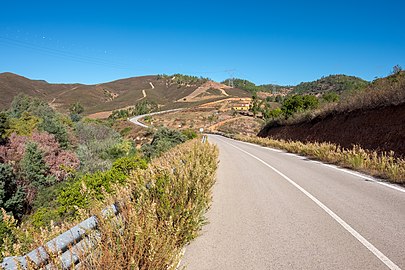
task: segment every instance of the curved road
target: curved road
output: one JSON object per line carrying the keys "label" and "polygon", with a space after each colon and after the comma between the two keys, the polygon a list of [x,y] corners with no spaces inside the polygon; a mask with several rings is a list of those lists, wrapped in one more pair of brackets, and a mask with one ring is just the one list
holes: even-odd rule
{"label": "curved road", "polygon": [[138,121],[141,119],[147,116],[149,116],[161,114],[177,111],[182,110],[184,109],[180,108],[178,109],[174,109],[163,111],[156,112],[147,114],[139,115],[135,116],[131,118],[129,118],[129,122],[130,121],[135,124],[145,128],[148,128],[148,126]]}
{"label": "curved road", "polygon": [[220,152],[220,161],[216,184],[213,191],[213,204],[207,215],[209,223],[203,229],[202,235],[188,246],[181,264],[191,270],[210,269],[405,269],[405,191],[402,187],[383,185],[358,175],[300,157],[268,148],[236,141],[215,135],[209,135],[209,141],[218,145]]}

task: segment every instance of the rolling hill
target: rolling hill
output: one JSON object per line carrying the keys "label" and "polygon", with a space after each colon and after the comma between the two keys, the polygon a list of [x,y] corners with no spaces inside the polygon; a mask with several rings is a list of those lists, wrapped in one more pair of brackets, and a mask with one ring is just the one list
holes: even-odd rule
{"label": "rolling hill", "polygon": [[[55,84],[40,80],[33,80],[11,73],[0,73],[0,109],[6,109],[10,104],[15,96],[21,93],[31,96],[38,97],[44,100],[59,111],[66,112],[71,104],[79,102],[83,105],[86,114],[112,110],[131,106],[144,99],[156,102],[163,108],[171,108],[188,107],[198,104],[229,97],[250,97],[250,92],[235,88],[230,88],[222,84],[209,81],[206,79],[178,74],[169,76],[165,75],[154,75],[128,78],[94,85],[76,84]],[[192,95],[197,89],[199,90],[197,95]]]}
{"label": "rolling hill", "polygon": [[303,82],[299,84],[293,88],[293,93],[301,94],[306,93],[316,94],[320,94],[331,91],[339,93],[346,91],[356,90],[364,88],[368,85],[368,82],[360,78],[354,76],[340,75],[330,75],[311,82]]}

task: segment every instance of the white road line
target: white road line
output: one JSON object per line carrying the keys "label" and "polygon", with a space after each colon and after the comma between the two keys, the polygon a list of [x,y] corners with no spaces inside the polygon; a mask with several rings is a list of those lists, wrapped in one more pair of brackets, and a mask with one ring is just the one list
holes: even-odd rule
{"label": "white road line", "polygon": [[390,183],[384,182],[384,181],[362,173],[357,172],[352,170],[341,168],[335,165],[329,164],[314,160],[312,160],[294,153],[290,153],[280,150],[269,147],[247,142],[231,139],[231,140],[244,144],[252,145],[258,147],[267,149],[271,151],[283,153],[286,155],[292,156],[301,159],[306,159],[311,162],[325,166],[355,176],[365,179],[377,184],[405,193],[405,188],[403,188],[397,185]]}
{"label": "white road line", "polygon": [[303,188],[288,177],[261,159],[250,153],[221,139],[218,139],[224,142],[246,154],[252,157],[265,165],[274,171],[303,193],[314,202],[351,234],[361,243],[368,249],[379,259],[391,270],[401,270],[399,267],[368,241],[348,224],[336,214],[316,198],[311,194]]}

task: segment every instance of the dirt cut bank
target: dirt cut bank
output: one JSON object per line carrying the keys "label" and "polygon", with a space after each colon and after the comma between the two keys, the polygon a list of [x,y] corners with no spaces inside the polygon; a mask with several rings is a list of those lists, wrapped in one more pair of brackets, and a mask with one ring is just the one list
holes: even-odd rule
{"label": "dirt cut bank", "polygon": [[387,151],[385,152],[394,151],[397,156],[405,157],[405,103],[402,104],[371,109],[360,109],[348,112],[332,114],[322,117],[319,116],[310,121],[296,124],[283,126],[277,125],[267,125],[259,132],[258,136],[263,137],[271,137],[275,139],[293,140],[297,140],[305,142],[329,142],[338,144],[345,148],[350,148],[354,145],[360,145],[363,149],[375,150],[378,152]]}

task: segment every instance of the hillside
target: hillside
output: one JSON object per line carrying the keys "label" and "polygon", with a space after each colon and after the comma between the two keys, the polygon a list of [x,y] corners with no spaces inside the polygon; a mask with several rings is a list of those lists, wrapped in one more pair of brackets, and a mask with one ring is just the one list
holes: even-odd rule
{"label": "hillside", "polygon": [[[295,86],[285,86],[274,84],[268,84],[258,85],[248,80],[237,78],[233,79],[233,83],[234,87],[251,92],[261,93],[268,96],[276,95],[280,95],[284,96],[290,94],[323,94],[327,92],[335,92],[340,94],[344,92],[357,90],[365,88],[368,84],[368,82],[358,77],[338,74],[339,75],[330,75],[311,82],[303,82]],[[229,84],[230,78],[222,82],[224,84]]]}
{"label": "hillside", "polygon": [[308,142],[330,142],[338,144],[343,147],[350,148],[354,145],[359,145],[366,149],[380,151],[395,151],[397,156],[405,156],[405,127],[404,123],[405,115],[405,72],[398,72],[398,73],[376,80],[363,90],[347,96],[333,106],[320,111],[316,111],[312,112],[312,117],[302,117],[300,121],[284,122],[272,121],[263,128],[258,135],[261,137],[271,137],[276,139],[297,140]]}
{"label": "hillside", "polygon": [[311,82],[303,82],[294,87],[293,92],[300,94],[305,93],[320,94],[331,91],[335,92],[340,93],[347,91],[362,89],[368,85],[368,82],[360,78],[352,76],[342,75],[330,75]]}
{"label": "hillside", "polygon": [[12,73],[0,73],[0,110],[8,107],[15,96],[21,93],[31,96],[38,97],[46,101],[50,105],[59,111],[66,112],[71,104],[79,102],[83,105],[86,114],[113,110],[130,106],[144,99],[155,102],[161,107],[167,108],[192,106],[195,103],[199,103],[224,98],[229,96],[244,97],[249,97],[251,94],[246,91],[233,88],[228,88],[225,93],[221,84],[214,83],[198,94],[205,95],[204,99],[187,100],[187,102],[182,102],[182,100],[208,81],[207,79],[177,74],[169,76],[165,75],[154,75],[128,78],[94,85],[74,84],[52,84],[45,81],[32,80]]}
{"label": "hillside", "polygon": [[[237,78],[233,78],[235,79],[232,79],[233,82],[233,86],[236,88],[245,90],[253,93],[254,92],[260,92],[279,93],[286,93],[290,92],[293,88],[293,86],[284,86],[273,84],[269,84],[257,85],[249,80]],[[230,85],[229,84],[231,79],[227,79],[222,82],[222,84]]]}

